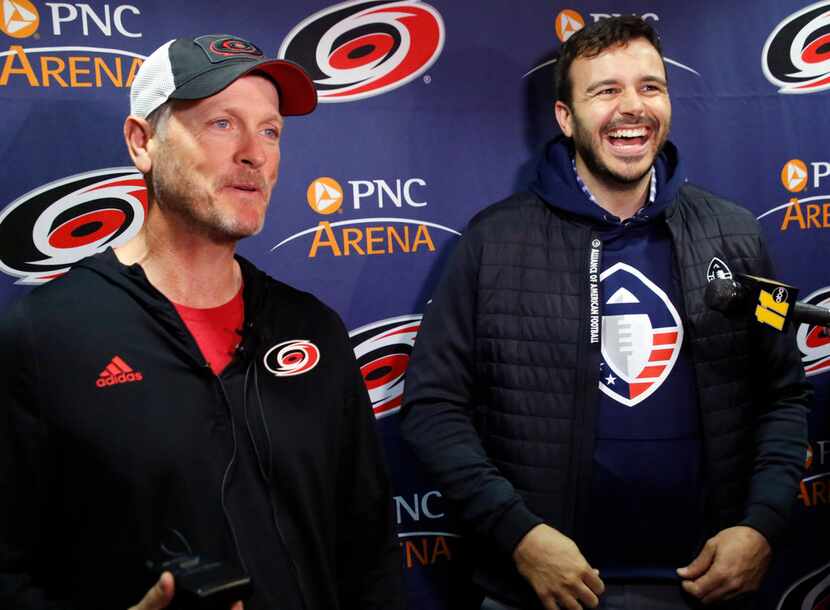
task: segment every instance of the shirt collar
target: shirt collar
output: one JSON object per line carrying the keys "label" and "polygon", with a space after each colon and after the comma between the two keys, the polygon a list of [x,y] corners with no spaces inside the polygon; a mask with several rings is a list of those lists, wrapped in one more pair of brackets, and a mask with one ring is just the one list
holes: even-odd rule
{"label": "shirt collar", "polygon": [[[571,158],[572,168],[578,184],[583,193],[596,205],[602,207],[590,191],[577,172],[575,158]],[[656,171],[654,166],[652,165],[650,172],[650,179],[649,196],[644,208],[654,203],[656,199],[657,189]]]}

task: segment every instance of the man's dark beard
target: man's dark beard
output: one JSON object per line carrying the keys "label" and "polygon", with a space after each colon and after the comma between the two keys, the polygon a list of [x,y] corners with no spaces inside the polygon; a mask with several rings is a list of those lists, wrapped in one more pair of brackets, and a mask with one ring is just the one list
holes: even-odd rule
{"label": "man's dark beard", "polygon": [[[572,140],[576,151],[590,172],[600,181],[611,186],[630,188],[638,183],[651,171],[651,167],[647,168],[642,174],[634,177],[623,176],[614,172],[602,162],[591,146],[591,138],[574,114],[574,132]],[[655,159],[660,155],[665,144],[665,139],[660,145],[655,155]],[[625,124],[617,124],[613,128],[622,128]]]}
{"label": "man's dark beard", "polygon": [[651,167],[647,168],[642,174],[633,177],[623,176],[614,172],[599,159],[590,146],[585,146],[584,141],[574,139],[575,149],[590,172],[602,182],[614,186],[627,187],[631,187],[640,182],[644,176],[651,171]]}

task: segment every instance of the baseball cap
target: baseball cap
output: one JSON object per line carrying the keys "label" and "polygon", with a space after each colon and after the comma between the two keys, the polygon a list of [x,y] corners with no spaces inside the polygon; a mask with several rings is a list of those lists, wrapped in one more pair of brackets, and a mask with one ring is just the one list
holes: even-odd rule
{"label": "baseball cap", "polygon": [[131,86],[130,99],[132,115],[145,118],[169,99],[188,100],[202,99],[214,95],[242,76],[261,72],[274,82],[279,92],[279,109],[282,116],[304,115],[313,111],[317,103],[317,94],[311,79],[302,67],[292,61],[266,58],[261,50],[253,43],[232,35],[205,35],[194,38],[180,38],[169,41],[156,50],[143,62]]}

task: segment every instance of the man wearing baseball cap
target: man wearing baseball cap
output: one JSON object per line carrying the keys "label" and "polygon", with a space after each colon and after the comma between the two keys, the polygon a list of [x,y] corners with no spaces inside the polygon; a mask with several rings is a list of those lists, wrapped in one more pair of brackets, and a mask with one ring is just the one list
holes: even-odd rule
{"label": "man wearing baseball cap", "polygon": [[225,607],[268,610],[393,609],[402,605],[399,550],[394,533],[390,487],[370,403],[345,330],[338,316],[314,297],[274,280],[234,252],[238,240],[256,234],[262,227],[279,166],[284,117],[312,113],[318,99],[306,71],[292,62],[266,58],[254,44],[234,36],[213,35],[169,41],[148,57],[133,82],[124,134],[129,153],[147,183],[146,217],[139,233],[127,243],[80,261],[68,274],[24,296],[0,321],[0,571],[0,608],[132,608],[140,610],[180,607],[188,596]]}

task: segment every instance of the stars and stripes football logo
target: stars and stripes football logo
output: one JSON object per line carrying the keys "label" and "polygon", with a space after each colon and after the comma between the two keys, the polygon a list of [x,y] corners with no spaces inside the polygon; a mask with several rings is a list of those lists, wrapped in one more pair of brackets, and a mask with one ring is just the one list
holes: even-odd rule
{"label": "stars and stripes football logo", "polygon": [[638,270],[624,263],[617,263],[602,273],[600,277],[604,297],[602,324],[600,390],[616,401],[628,407],[633,407],[652,395],[668,377],[678,357],[683,339],[683,328],[679,314],[665,292]]}

